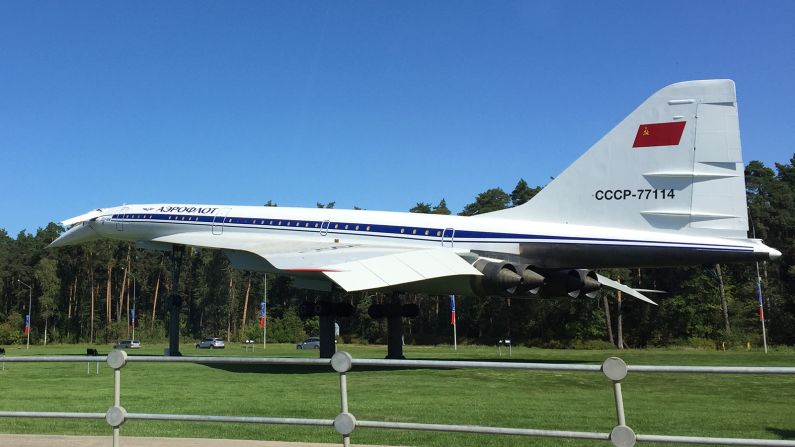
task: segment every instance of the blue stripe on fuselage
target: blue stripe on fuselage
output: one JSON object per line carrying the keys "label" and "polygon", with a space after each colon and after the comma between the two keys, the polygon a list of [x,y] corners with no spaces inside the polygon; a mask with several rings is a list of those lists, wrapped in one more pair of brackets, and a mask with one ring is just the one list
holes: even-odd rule
{"label": "blue stripe on fuselage", "polygon": [[[595,238],[570,236],[534,235],[511,233],[503,233],[467,230],[455,230],[454,241],[471,243],[512,243],[557,242],[564,243],[581,242],[598,243],[602,245],[618,245],[622,246],[640,244],[721,251],[753,251],[753,247],[712,244],[696,244],[673,242]],[[325,221],[260,218],[198,215],[125,213],[112,215],[112,219],[127,222],[140,222],[155,221],[161,223],[213,225],[247,228],[262,227],[275,230],[285,230],[307,232],[319,232]],[[416,227],[330,221],[326,231],[330,234],[346,234],[367,235],[411,240],[440,241],[445,229],[438,228]]]}

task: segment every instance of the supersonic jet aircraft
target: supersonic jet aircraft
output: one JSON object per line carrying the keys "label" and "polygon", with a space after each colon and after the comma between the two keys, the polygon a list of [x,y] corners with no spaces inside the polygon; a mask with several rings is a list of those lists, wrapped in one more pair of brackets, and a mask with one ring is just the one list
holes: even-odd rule
{"label": "supersonic jet aircraft", "polygon": [[51,244],[54,248],[102,238],[135,241],[143,248],[170,250],[177,245],[222,249],[236,268],[292,275],[296,287],[330,291],[335,284],[346,291],[380,290],[445,294],[520,296],[593,296],[601,285],[618,288],[639,299],[648,300],[643,294],[593,272],[593,268],[670,266],[776,259],[781,253],[747,236],[748,224],[744,176],[734,81],[728,80],[702,80],[672,84],[655,93],[526,204],[513,208],[470,217],[356,210],[166,203],[100,208],[62,222],[71,228]]}

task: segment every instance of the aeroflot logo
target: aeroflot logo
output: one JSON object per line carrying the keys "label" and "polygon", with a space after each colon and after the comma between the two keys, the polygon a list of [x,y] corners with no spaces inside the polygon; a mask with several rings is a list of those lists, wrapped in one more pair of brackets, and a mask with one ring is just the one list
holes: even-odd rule
{"label": "aeroflot logo", "polygon": [[215,208],[205,207],[207,208],[197,207],[164,206],[156,209],[159,211],[165,213],[169,213],[173,212],[178,213],[185,213],[196,214],[194,213],[203,214],[213,214],[219,208]]}

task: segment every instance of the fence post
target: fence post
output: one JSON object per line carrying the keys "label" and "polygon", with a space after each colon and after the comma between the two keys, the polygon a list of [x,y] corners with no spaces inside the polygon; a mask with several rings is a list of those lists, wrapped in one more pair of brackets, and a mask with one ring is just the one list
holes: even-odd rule
{"label": "fence post", "polygon": [[621,385],[621,381],[626,377],[628,369],[626,363],[621,359],[617,357],[611,357],[606,359],[601,368],[603,373],[611,380],[613,384],[615,404],[617,416],[617,424],[610,433],[610,439],[614,446],[619,447],[633,447],[636,442],[636,436],[633,430],[626,425]]}
{"label": "fence post", "polygon": [[119,447],[119,428],[125,422],[127,414],[126,410],[120,405],[121,383],[121,368],[124,367],[127,361],[127,353],[124,351],[113,351],[107,355],[107,363],[114,371],[114,404],[107,412],[105,417],[106,421],[113,429],[113,447]]}
{"label": "fence post", "polygon": [[352,357],[348,352],[341,351],[334,354],[331,359],[331,364],[334,370],[340,373],[340,413],[334,418],[334,429],[343,436],[343,447],[350,447],[350,436],[356,425],[356,419],[348,410],[347,381],[346,372],[350,370],[352,366]]}

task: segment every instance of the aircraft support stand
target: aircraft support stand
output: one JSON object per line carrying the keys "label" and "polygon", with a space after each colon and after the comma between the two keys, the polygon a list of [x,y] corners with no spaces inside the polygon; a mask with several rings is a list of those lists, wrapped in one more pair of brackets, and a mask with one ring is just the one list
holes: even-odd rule
{"label": "aircraft support stand", "polygon": [[333,311],[334,292],[329,292],[328,301],[322,301],[318,303],[319,325],[320,351],[319,358],[330,358],[336,353],[335,320],[336,315]]}
{"label": "aircraft support stand", "polygon": [[391,302],[388,306],[387,319],[388,341],[388,351],[386,359],[405,359],[403,352],[403,317],[401,307],[400,295],[396,292],[392,294]]}
{"label": "aircraft support stand", "polygon": [[319,329],[320,335],[320,358],[330,358],[336,353],[335,334],[335,316],[333,315],[320,315],[319,319],[320,321]]}
{"label": "aircraft support stand", "polygon": [[172,285],[172,292],[169,298],[169,325],[168,329],[169,335],[169,341],[168,356],[181,356],[179,349],[179,326],[182,301],[179,292],[179,278],[185,247],[174,245],[170,256],[171,260]]}

